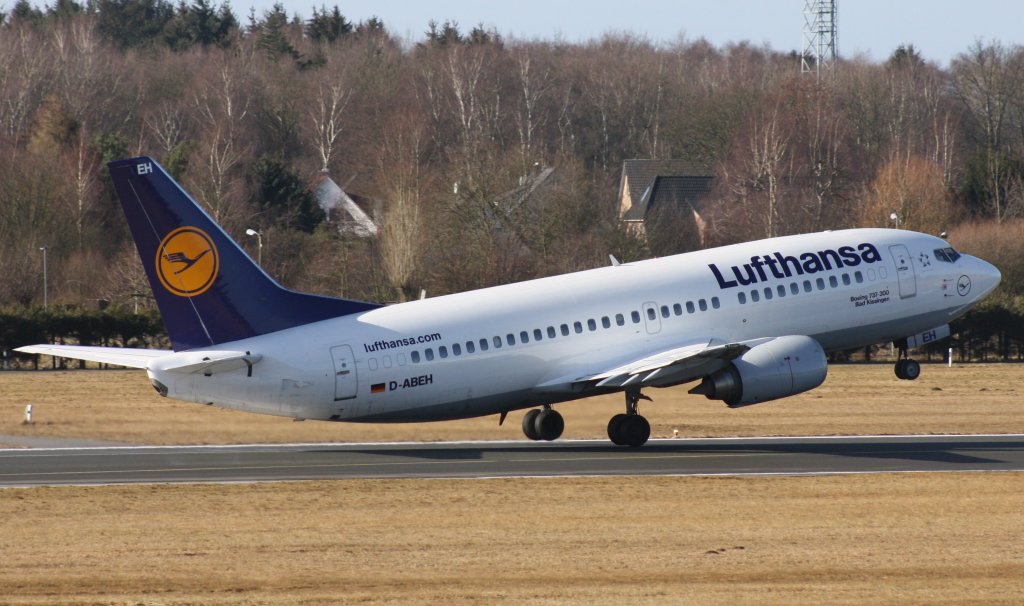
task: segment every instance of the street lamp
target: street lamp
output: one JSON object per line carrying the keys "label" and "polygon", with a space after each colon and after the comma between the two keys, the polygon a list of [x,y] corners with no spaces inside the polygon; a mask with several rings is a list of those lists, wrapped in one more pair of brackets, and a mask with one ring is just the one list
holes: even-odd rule
{"label": "street lamp", "polygon": [[41,250],[43,254],[43,275],[44,297],[44,310],[48,308],[48,288],[47,265],[47,256],[48,246],[43,246],[38,249]]}
{"label": "street lamp", "polygon": [[890,219],[895,221],[895,228],[899,230],[899,216],[896,212],[892,212],[890,215]]}
{"label": "street lamp", "polygon": [[256,236],[258,240],[258,265],[262,266],[262,250],[263,246],[262,237],[262,232],[249,228],[245,233],[249,236]]}

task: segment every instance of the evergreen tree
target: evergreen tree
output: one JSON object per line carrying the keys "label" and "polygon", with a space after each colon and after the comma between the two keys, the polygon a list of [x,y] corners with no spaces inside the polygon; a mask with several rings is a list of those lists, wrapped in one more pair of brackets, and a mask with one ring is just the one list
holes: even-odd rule
{"label": "evergreen tree", "polygon": [[215,9],[208,0],[197,0],[190,5],[186,5],[184,1],[180,2],[173,17],[168,23],[163,32],[165,42],[171,49],[179,51],[198,45],[206,46],[215,45],[223,48],[230,45],[231,34],[239,27],[237,20],[227,4],[222,4],[220,9]]}
{"label": "evergreen tree", "polygon": [[276,61],[284,56],[288,56],[295,60],[299,59],[299,53],[290,43],[287,36],[287,30],[289,26],[288,17],[282,4],[278,3],[273,6],[272,10],[264,14],[264,20],[256,26],[258,30],[258,47],[267,54],[270,59]]}
{"label": "evergreen tree", "polygon": [[27,0],[18,0],[13,7],[10,16],[10,20],[12,24],[25,24],[35,26],[40,24],[43,19],[43,12],[36,8]]}
{"label": "evergreen tree", "polygon": [[46,15],[47,19],[64,20],[69,20],[83,12],[83,6],[73,0],[56,0],[52,6],[47,6]]}
{"label": "evergreen tree", "polygon": [[332,44],[353,32],[353,25],[340,12],[336,5],[330,13],[322,6],[320,10],[314,8],[312,17],[306,25],[306,35],[315,42]]}
{"label": "evergreen tree", "polygon": [[258,188],[260,204],[270,219],[282,226],[310,233],[324,220],[324,214],[311,193],[297,175],[291,172],[283,162],[275,158],[265,155],[256,162],[254,170]]}
{"label": "evergreen tree", "polygon": [[130,48],[148,45],[160,40],[162,32],[174,15],[174,7],[165,0],[95,0],[93,6],[99,15],[97,26],[100,34],[107,40],[121,48]]}

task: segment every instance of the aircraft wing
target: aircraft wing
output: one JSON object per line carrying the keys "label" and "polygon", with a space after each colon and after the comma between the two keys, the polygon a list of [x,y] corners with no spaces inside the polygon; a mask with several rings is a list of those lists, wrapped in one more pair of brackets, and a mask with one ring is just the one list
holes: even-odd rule
{"label": "aircraft wing", "polygon": [[729,361],[748,351],[752,345],[747,343],[733,343],[713,345],[711,341],[703,341],[659,352],[607,370],[575,379],[574,384],[589,384],[594,387],[623,387],[631,385],[639,386],[649,384],[657,378],[663,380],[671,377],[676,380],[683,381],[687,380],[685,371],[702,367],[713,361]]}
{"label": "aircraft wing", "polygon": [[70,358],[143,369],[147,368],[151,361],[172,354],[171,350],[165,350],[85,346],[40,344],[15,348],[16,351],[24,353],[49,355],[59,357]]}
{"label": "aircraft wing", "polygon": [[575,392],[604,388],[615,388],[671,385],[697,379],[738,357],[753,347],[771,339],[764,338],[749,341],[717,344],[712,340],[692,342],[645,356],[608,369],[581,376],[563,377],[539,386],[540,390],[562,391],[569,389]]}

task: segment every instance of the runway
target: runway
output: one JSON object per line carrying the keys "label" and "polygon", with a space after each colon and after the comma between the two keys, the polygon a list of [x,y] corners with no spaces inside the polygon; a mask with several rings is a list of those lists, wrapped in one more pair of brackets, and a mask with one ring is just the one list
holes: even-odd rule
{"label": "runway", "polygon": [[1017,435],[966,436],[829,437],[653,440],[641,449],[618,448],[604,441],[415,443],[375,444],[321,444],[149,447],[110,447],[0,450],[0,487],[185,482],[221,483],[368,478],[456,478],[645,475],[782,475],[947,471],[1024,471],[1024,436]]}

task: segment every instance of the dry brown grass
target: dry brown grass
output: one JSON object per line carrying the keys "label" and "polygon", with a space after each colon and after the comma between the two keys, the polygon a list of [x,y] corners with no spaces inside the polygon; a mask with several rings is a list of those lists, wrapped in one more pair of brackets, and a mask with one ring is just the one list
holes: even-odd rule
{"label": "dry brown grass", "polygon": [[[829,377],[823,387],[795,397],[738,410],[729,410],[722,404],[686,394],[686,387],[648,391],[655,403],[643,403],[642,410],[652,422],[654,436],[669,437],[676,428],[684,436],[952,433],[1024,433],[1024,407],[1019,404],[1024,387],[1024,365],[926,365],[918,382],[897,381],[889,365],[831,366]],[[403,425],[372,425],[314,422],[295,423],[287,419],[223,410],[158,397],[141,371],[0,372],[0,435],[68,437],[150,444],[203,444],[284,442],[523,439],[519,424],[522,413],[512,413],[504,426],[498,428],[496,416],[453,422]],[[622,410],[622,395],[587,399],[558,406],[566,419],[566,438],[604,438],[609,417]],[[35,403],[35,425],[21,426],[25,403]]]}
{"label": "dry brown grass", "polygon": [[1024,602],[1024,473],[991,473],[772,478],[629,478],[347,481],[285,484],[8,489],[0,492],[0,604],[589,604],[780,604],[953,603],[1018,604]]}

